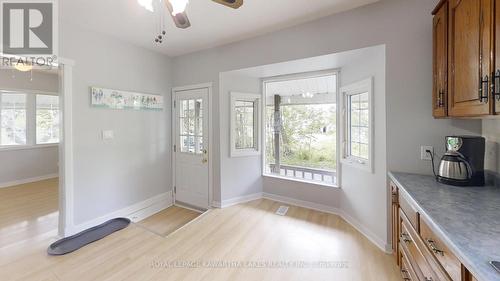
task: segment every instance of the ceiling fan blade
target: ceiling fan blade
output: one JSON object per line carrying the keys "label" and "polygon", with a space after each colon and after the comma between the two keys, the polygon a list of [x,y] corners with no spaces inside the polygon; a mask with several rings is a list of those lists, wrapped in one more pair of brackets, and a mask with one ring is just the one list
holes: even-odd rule
{"label": "ceiling fan blade", "polygon": [[243,0],[211,0],[213,1],[220,4],[236,9],[237,9],[243,5]]}
{"label": "ceiling fan blade", "polygon": [[181,13],[174,15],[173,14],[173,9],[169,1],[165,1],[165,4],[177,28],[185,29],[191,26],[189,19],[186,12]]}

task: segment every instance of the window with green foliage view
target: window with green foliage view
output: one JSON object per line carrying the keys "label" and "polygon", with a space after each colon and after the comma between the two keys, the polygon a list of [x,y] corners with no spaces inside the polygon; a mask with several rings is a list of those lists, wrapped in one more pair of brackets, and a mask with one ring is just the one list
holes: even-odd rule
{"label": "window with green foliage view", "polygon": [[330,185],[337,185],[337,107],[336,98],[337,80],[335,74],[329,74],[281,81],[270,81],[265,83],[266,96],[265,149],[265,174],[281,176],[296,179],[315,182],[319,182]]}

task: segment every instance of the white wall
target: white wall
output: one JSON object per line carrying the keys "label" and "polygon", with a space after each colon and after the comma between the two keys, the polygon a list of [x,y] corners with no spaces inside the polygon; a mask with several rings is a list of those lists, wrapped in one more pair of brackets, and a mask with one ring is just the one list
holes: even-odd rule
{"label": "white wall", "polygon": [[[219,100],[220,131],[219,142],[221,148],[220,153],[220,193],[221,203],[227,200],[263,192],[262,183],[261,168],[262,160],[261,156],[236,157],[232,158],[230,156],[230,96],[230,92],[233,91],[246,93],[261,94],[261,80],[257,78],[245,76],[233,73],[220,73],[221,90]],[[219,198],[218,194],[213,198]]]}
{"label": "white wall", "polygon": [[492,119],[493,120],[482,120],[482,134],[486,139],[487,143],[486,144],[485,169],[496,173],[500,175],[500,153],[499,155],[500,149],[500,120],[496,120]]}
{"label": "white wall", "polygon": [[[173,64],[175,86],[200,83],[210,81],[214,82],[214,96],[219,94],[218,76],[220,72],[334,53],[379,45],[386,45],[386,111],[387,169],[392,170],[431,174],[430,164],[419,159],[421,145],[431,145],[437,148],[443,148],[444,136],[451,134],[477,134],[481,132],[481,121],[445,120],[434,120],[431,113],[432,67],[432,20],[431,11],[439,0],[386,0],[377,3],[248,40],[175,58]],[[352,213],[373,233],[376,233],[380,241],[389,241],[389,227],[386,222],[390,206],[373,205],[369,202],[375,199],[361,193],[358,204],[351,206],[368,205],[367,209],[359,209]],[[220,136],[219,119],[219,106],[216,102],[213,107],[215,136]],[[385,182],[373,184],[378,192],[377,198],[388,197]],[[214,188],[220,187],[220,178],[221,172],[217,171],[214,178]],[[376,220],[368,221],[366,215],[370,210],[377,213]],[[324,203],[334,204],[340,200],[334,195],[330,195],[330,200]],[[219,140],[215,139],[216,155],[220,153]],[[303,192],[316,192],[308,190],[309,186],[300,186]],[[294,195],[295,191],[284,190],[286,194]],[[214,159],[217,167],[219,159]]]}
{"label": "white wall", "polygon": [[[74,188],[74,223],[80,224],[153,197],[171,191],[170,138],[170,92],[171,86],[170,59],[164,56],[100,34],[86,31],[69,24],[60,24],[61,56],[75,61],[73,76]],[[165,95],[165,110],[160,112],[98,109],[90,107],[89,86],[94,86]],[[100,140],[101,130],[114,130],[115,139],[108,141]]]}
{"label": "white wall", "polygon": [[[0,150],[0,186],[6,186],[30,180],[35,180],[43,177],[56,175],[58,172],[58,146],[50,147],[33,147],[28,149],[16,150]],[[0,72],[0,90],[24,90],[39,91],[55,93],[59,92],[58,74],[44,73],[36,71],[31,72],[22,72],[15,70],[8,70],[2,69]]]}
{"label": "white wall", "polygon": [[52,146],[50,147],[35,147],[27,149],[13,150],[0,151],[0,187],[4,187],[25,182],[26,181],[31,181],[50,176],[52,177],[57,175],[58,171],[58,146]]}
{"label": "white wall", "polygon": [[388,223],[386,209],[388,198],[386,194],[387,161],[386,118],[386,72],[385,65],[386,61],[385,46],[378,46],[370,49],[369,53],[343,66],[341,70],[341,85],[344,86],[370,77],[374,77],[373,107],[374,111],[374,134],[373,138],[374,148],[373,174],[348,165],[342,165],[341,172],[342,189],[339,200],[342,212],[348,216],[351,223],[355,224],[380,245],[386,245],[385,236]]}

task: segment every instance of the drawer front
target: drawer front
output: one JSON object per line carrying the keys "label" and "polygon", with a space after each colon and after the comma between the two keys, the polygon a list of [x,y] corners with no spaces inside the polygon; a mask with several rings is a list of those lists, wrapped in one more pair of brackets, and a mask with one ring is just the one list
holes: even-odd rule
{"label": "drawer front", "polygon": [[399,204],[401,209],[404,213],[415,230],[419,231],[419,215],[415,208],[413,206],[409,201],[404,193],[404,192],[399,191]]}
{"label": "drawer front", "polygon": [[426,246],[420,243],[419,242],[419,238],[415,231],[409,223],[409,220],[405,216],[403,212],[400,212],[401,226],[401,234],[400,238],[402,249],[408,253],[408,258],[411,264],[416,268],[415,270],[420,280],[440,280],[435,275],[427,261],[425,254],[422,250]]}
{"label": "drawer front", "polygon": [[408,257],[402,248],[400,246],[400,250],[399,254],[401,262],[401,273],[403,281],[419,281],[419,280],[412,266]]}
{"label": "drawer front", "polygon": [[424,241],[428,248],[434,256],[439,262],[443,268],[453,281],[461,281],[461,263],[455,255],[447,248],[439,237],[432,232],[425,220],[421,219],[420,222],[420,235]]}

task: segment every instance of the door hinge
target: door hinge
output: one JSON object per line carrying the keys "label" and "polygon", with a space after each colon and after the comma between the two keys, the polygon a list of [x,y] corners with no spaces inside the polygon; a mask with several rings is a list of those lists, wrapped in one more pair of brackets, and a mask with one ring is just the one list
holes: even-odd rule
{"label": "door hinge", "polygon": [[175,109],[176,107],[176,100],[174,100],[173,105]]}
{"label": "door hinge", "polygon": [[174,186],[174,194],[176,194],[176,186]]}
{"label": "door hinge", "polygon": [[176,152],[176,146],[175,144],[173,150],[174,148],[174,152]]}

